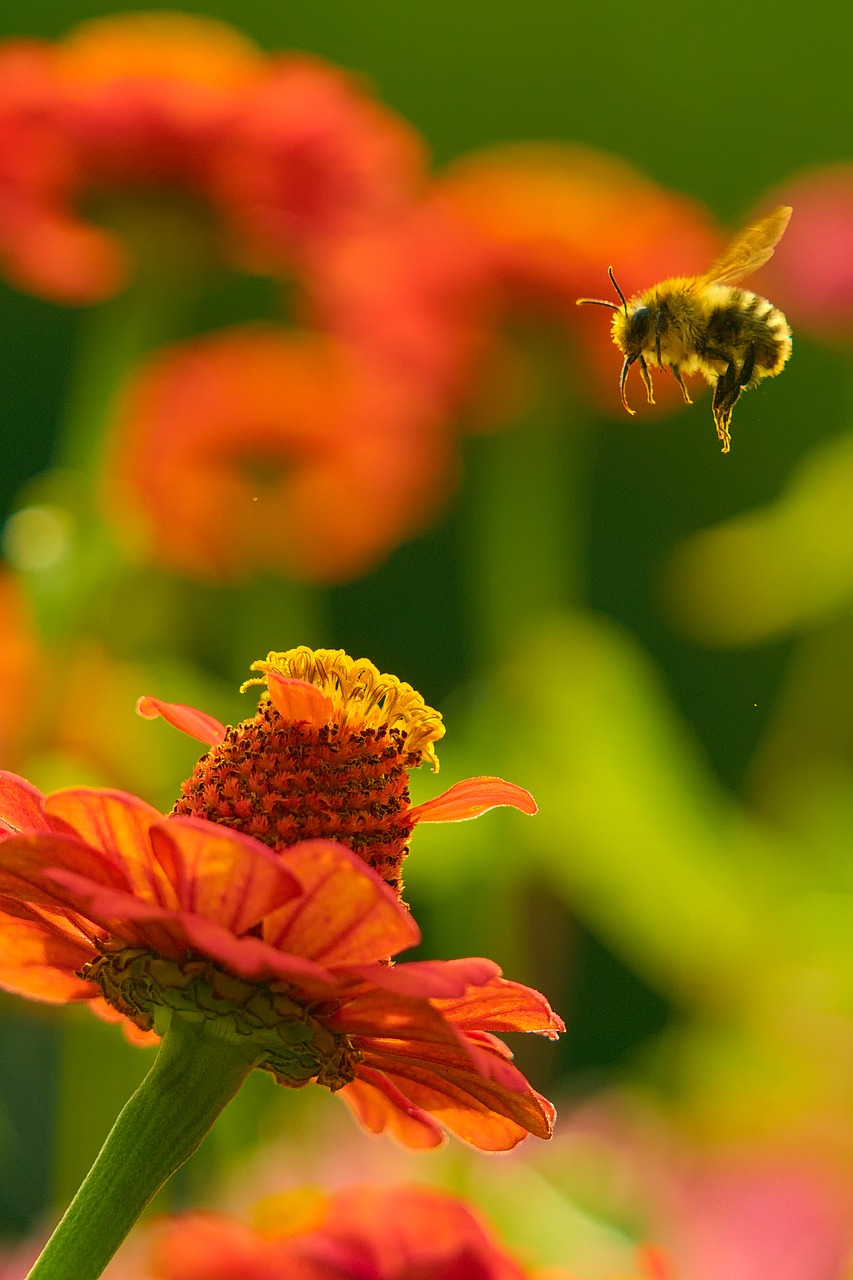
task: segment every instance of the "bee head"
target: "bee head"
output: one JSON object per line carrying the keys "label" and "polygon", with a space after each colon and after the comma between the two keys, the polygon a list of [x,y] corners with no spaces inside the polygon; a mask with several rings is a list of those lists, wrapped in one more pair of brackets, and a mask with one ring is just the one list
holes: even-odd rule
{"label": "bee head", "polygon": [[614,311],[612,323],[613,340],[624,355],[631,355],[635,360],[643,348],[643,340],[647,332],[648,308],[643,306],[635,308],[629,312],[627,301],[615,278],[612,267],[608,267],[608,275],[620,300],[621,306],[609,300],[588,298],[577,299],[578,305],[590,304],[605,306]]}
{"label": "bee head", "polygon": [[612,324],[614,342],[625,355],[637,359],[642,352],[654,343],[654,330],[653,321],[648,306],[640,305],[628,310],[627,306],[623,309],[614,307],[615,312]]}
{"label": "bee head", "polygon": [[649,402],[654,403],[651,382],[643,352],[650,344],[650,336],[653,330],[653,323],[648,306],[640,305],[629,310],[625,297],[614,276],[612,267],[608,267],[608,275],[620,300],[621,306],[609,300],[585,298],[577,300],[578,305],[588,304],[601,305],[613,309],[612,330],[613,341],[625,357],[620,377],[620,395],[623,406],[630,413],[635,412],[628,406],[625,389],[628,373],[632,365],[638,362],[641,375],[646,389]]}

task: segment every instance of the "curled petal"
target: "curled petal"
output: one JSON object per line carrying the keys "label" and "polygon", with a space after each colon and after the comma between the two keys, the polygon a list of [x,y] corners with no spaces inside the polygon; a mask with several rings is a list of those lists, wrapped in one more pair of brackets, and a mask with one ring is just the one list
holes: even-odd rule
{"label": "curled petal", "polygon": [[271,700],[278,711],[289,723],[305,722],[318,727],[331,722],[334,718],[334,703],[321,689],[307,681],[283,676],[279,673],[271,670],[266,673],[266,680]]}
{"label": "curled petal", "polygon": [[28,830],[41,831],[50,829],[50,824],[44,812],[44,795],[35,787],[25,779],[3,769],[0,773],[0,839],[6,835]]}
{"label": "curled petal", "polygon": [[412,918],[388,887],[358,856],[345,846],[324,840],[303,841],[282,853],[282,860],[302,885],[302,895],[270,914],[264,922],[264,938],[274,946],[329,966],[360,964],[386,958],[420,941],[420,931]]}
{"label": "curled petal", "polygon": [[563,1021],[550,1007],[544,996],[533,989],[497,976],[486,985],[466,991],[462,996],[435,1000],[435,1005],[457,1026],[467,1031],[479,1030],[501,1032],[539,1032],[552,1040],[566,1030]]}
{"label": "curled petal", "polygon": [[195,708],[186,705],[170,703],[145,695],[138,700],[137,711],[143,718],[153,719],[161,716],[174,727],[209,746],[218,745],[225,739],[226,727],[215,718]]}
{"label": "curled petal", "polygon": [[174,890],[181,909],[214,921],[239,935],[245,933],[270,912],[301,893],[301,886],[276,855],[255,840],[202,819],[174,817],[160,822],[150,833],[153,852]]}
{"label": "curled petal", "polygon": [[361,1070],[372,1068],[382,1073],[389,1085],[395,1086],[409,1103],[435,1117],[441,1124],[463,1140],[482,1150],[511,1150],[529,1134],[548,1139],[553,1132],[554,1112],[550,1104],[531,1089],[519,1094],[483,1078],[474,1070],[444,1064],[438,1070],[432,1065],[366,1053]]}
{"label": "curled petal", "polygon": [[411,814],[416,822],[437,822],[465,820],[476,817],[494,807],[511,806],[531,816],[538,810],[532,795],[522,787],[495,777],[483,776],[460,781],[435,798],[413,807]]}

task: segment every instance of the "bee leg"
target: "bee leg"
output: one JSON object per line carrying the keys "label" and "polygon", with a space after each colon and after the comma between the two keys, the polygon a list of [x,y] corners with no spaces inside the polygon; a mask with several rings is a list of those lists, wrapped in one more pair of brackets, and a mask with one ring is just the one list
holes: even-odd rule
{"label": "bee leg", "polygon": [[635,411],[631,409],[627,402],[625,389],[628,373],[631,366],[634,362],[636,358],[626,357],[622,367],[620,378],[620,392],[621,402],[626,411],[632,416],[635,416]]}
{"label": "bee leg", "polygon": [[756,354],[756,347],[753,345],[748,348],[745,360],[740,372],[738,379],[739,384],[742,388],[747,387],[752,377],[754,370]]}
{"label": "bee leg", "polygon": [[653,385],[648,367],[642,353],[638,358],[641,376],[643,382],[647,393],[647,402],[654,405]]}
{"label": "bee leg", "polygon": [[724,372],[717,380],[713,399],[712,410],[718,437],[722,444],[722,453],[729,453],[731,439],[729,429],[733,409],[742,391],[739,375],[733,362],[730,362]]}
{"label": "bee leg", "polygon": [[678,366],[674,364],[670,364],[669,369],[681,389],[683,397],[684,403],[689,405],[693,403],[690,397],[687,389],[684,383]]}

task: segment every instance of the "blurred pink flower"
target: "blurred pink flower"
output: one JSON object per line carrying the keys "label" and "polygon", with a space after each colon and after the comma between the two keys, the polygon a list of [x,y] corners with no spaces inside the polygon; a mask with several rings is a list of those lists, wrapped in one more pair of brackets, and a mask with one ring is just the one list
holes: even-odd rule
{"label": "blurred pink flower", "polygon": [[766,198],[769,204],[779,199],[793,206],[795,212],[782,245],[762,273],[762,289],[787,315],[793,326],[830,342],[849,342],[853,335],[853,163],[848,162],[803,171],[790,178]]}

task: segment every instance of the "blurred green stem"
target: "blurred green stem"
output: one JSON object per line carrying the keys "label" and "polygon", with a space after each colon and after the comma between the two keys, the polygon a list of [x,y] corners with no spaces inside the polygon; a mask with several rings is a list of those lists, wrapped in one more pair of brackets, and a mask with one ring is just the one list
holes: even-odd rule
{"label": "blurred green stem", "polygon": [[233,1042],[212,1036],[207,1025],[175,1016],[165,1035],[152,1069],[120,1113],[94,1165],[26,1280],[96,1280],[159,1188],[194,1153],[224,1107],[235,1096],[257,1060],[251,1041]]}
{"label": "blurred green stem", "polygon": [[533,618],[576,602],[582,593],[581,542],[582,521],[579,470],[584,439],[573,417],[564,382],[543,358],[537,365],[536,401],[508,428],[477,441],[467,460],[470,471],[465,519],[468,560],[466,595],[469,603],[468,624],[475,655],[490,664],[507,655],[515,638]]}

